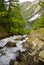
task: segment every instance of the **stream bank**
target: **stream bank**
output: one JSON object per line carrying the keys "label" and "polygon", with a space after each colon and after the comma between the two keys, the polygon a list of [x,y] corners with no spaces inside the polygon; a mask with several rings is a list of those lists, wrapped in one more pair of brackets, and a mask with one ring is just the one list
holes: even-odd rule
{"label": "stream bank", "polygon": [[[16,35],[10,37],[0,40],[0,65],[44,65],[44,31],[41,30],[43,29],[38,29],[40,30],[32,31],[31,32],[29,35],[20,35],[16,36]],[[41,54],[42,54],[42,55],[41,56]],[[4,58],[4,59],[3,60],[3,58]]]}

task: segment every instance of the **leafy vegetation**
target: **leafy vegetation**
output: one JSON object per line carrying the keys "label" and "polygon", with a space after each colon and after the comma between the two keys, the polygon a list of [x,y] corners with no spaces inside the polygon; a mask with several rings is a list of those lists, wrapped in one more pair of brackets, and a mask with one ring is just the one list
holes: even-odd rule
{"label": "leafy vegetation", "polygon": [[[9,0],[9,5],[7,4],[8,2],[5,2],[4,0],[0,0],[0,33],[5,32],[6,31],[8,33],[12,34],[13,36],[15,34],[17,35],[17,34],[26,34],[29,33],[30,31],[34,29],[35,30],[40,28],[44,28],[44,15],[43,15],[44,13],[42,15],[40,18],[36,19],[35,21],[32,21],[32,22],[27,22],[26,24],[24,17],[22,17],[21,13],[22,14],[20,7],[21,8],[19,4],[19,1],[17,0],[17,1],[14,1],[14,0]],[[31,14],[31,13],[28,13],[32,11],[32,12],[35,12],[33,11],[32,7],[34,7],[34,9],[39,7],[38,6],[41,6],[41,9],[43,9],[44,12],[44,3],[43,2],[39,1],[39,5],[38,4],[36,6],[33,4],[33,6],[32,7],[30,7],[30,9],[28,10],[29,12],[26,13]],[[30,3],[27,3],[31,5]],[[24,7],[25,8],[25,6]],[[24,14],[26,14],[24,13]],[[24,4],[25,5],[25,4]],[[28,5],[27,5],[28,6]],[[30,11],[29,10],[30,10]],[[38,10],[37,10],[38,11]],[[29,16],[30,16],[30,15]]]}
{"label": "leafy vegetation", "polygon": [[[3,4],[6,3],[1,0],[0,3],[0,9],[1,7],[0,14],[0,28],[3,29],[12,34],[26,34],[26,30],[27,31],[24,27],[25,27],[25,21],[21,14],[21,9],[20,8],[19,1],[17,0],[18,1],[14,4],[15,1],[13,0],[9,0],[9,5],[7,4]],[[8,9],[7,11],[7,7],[4,6],[8,5]]]}
{"label": "leafy vegetation", "polygon": [[39,17],[41,18],[36,19],[34,23],[33,28],[34,29],[44,28],[44,16]]}

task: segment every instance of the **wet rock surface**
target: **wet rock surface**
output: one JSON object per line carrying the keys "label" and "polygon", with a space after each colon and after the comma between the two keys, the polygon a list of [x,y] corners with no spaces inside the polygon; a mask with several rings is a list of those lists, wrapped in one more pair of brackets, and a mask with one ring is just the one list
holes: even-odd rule
{"label": "wet rock surface", "polygon": [[6,46],[11,47],[16,47],[16,43],[14,42],[8,41],[10,42],[7,42]]}

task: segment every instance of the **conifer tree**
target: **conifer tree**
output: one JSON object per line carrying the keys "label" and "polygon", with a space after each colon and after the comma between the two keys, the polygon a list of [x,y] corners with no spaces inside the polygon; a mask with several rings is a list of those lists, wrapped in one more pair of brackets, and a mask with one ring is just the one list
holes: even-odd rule
{"label": "conifer tree", "polygon": [[[25,20],[23,18],[21,14],[21,9],[20,9],[19,0],[8,0],[8,1],[3,1],[1,0],[1,2],[3,6],[3,9],[1,9],[3,13],[4,12],[5,13],[3,17],[1,17],[3,21],[1,22],[1,24],[0,24],[3,28],[5,28],[6,31],[8,31],[9,33],[11,33],[11,34],[25,34],[27,32],[24,28],[25,27]],[[8,4],[8,3],[10,3]],[[6,6],[6,7],[5,7]],[[7,8],[8,8],[8,9]],[[3,10],[4,9],[4,10]]]}
{"label": "conifer tree", "polygon": [[14,34],[24,34],[26,32],[24,28],[25,24],[25,21],[21,15],[21,11],[20,7],[19,2],[18,0],[9,0],[9,6],[8,11],[9,13],[8,14],[10,18],[8,19],[12,22],[10,22],[11,24],[10,28],[10,32]]}

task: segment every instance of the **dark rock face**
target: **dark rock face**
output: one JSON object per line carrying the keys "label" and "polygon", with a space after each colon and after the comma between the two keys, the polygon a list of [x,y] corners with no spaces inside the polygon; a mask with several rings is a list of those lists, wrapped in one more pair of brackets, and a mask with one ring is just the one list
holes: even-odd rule
{"label": "dark rock face", "polygon": [[8,42],[7,42],[6,46],[11,47],[16,47],[16,43],[14,43],[10,41]]}
{"label": "dark rock face", "polygon": [[44,62],[43,62],[39,60],[38,65],[44,65]]}
{"label": "dark rock face", "polygon": [[18,62],[13,60],[11,60],[10,63],[10,65],[18,65]]}
{"label": "dark rock face", "polygon": [[10,63],[10,65],[14,65],[14,60],[11,60]]}
{"label": "dark rock face", "polygon": [[3,47],[0,47],[1,50]]}
{"label": "dark rock face", "polygon": [[23,56],[22,52],[18,51],[19,53],[19,54],[16,58],[16,60],[20,62],[21,61],[24,59]]}

